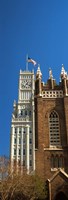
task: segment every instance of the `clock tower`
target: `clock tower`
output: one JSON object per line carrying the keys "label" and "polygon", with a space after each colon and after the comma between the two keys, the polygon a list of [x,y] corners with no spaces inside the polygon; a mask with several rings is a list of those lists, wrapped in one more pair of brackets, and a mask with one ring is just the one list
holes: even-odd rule
{"label": "clock tower", "polygon": [[11,125],[11,151],[10,155],[11,159],[11,163],[12,167],[16,166],[17,170],[20,166],[21,168],[21,170],[25,170],[26,168],[28,175],[31,171],[32,173],[35,169],[35,131],[35,125],[34,118],[35,120],[34,113],[34,71],[30,72],[31,71],[24,71],[20,70],[19,83],[18,99],[18,103],[17,104],[15,100],[13,106],[12,120]]}

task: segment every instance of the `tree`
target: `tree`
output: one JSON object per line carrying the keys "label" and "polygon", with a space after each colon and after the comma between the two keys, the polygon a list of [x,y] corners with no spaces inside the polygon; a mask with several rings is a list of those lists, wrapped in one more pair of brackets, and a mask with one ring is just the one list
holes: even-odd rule
{"label": "tree", "polygon": [[48,194],[47,193],[47,188],[45,188],[45,184],[44,181],[41,180],[39,176],[33,175],[27,175],[26,173],[22,174],[21,175],[20,171],[17,173],[15,173],[15,171],[11,174],[12,173],[7,173],[9,174],[5,179],[0,182],[0,189],[1,199],[4,200],[24,200],[22,199],[27,200],[38,200],[36,199],[41,200],[42,198],[42,200],[46,198]]}

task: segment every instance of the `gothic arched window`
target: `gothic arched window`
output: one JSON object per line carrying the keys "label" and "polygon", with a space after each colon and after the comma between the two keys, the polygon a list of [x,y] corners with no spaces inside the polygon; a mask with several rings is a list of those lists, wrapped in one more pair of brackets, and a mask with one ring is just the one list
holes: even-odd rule
{"label": "gothic arched window", "polygon": [[53,169],[55,167],[54,164],[54,155],[52,153],[51,158],[51,168]]}
{"label": "gothic arched window", "polygon": [[55,157],[55,168],[58,168],[59,166],[59,156],[57,154]]}
{"label": "gothic arched window", "polygon": [[63,169],[63,162],[64,164],[63,159],[63,155],[60,155],[59,158],[59,168],[61,168],[62,167]]}
{"label": "gothic arched window", "polygon": [[49,116],[49,126],[50,140],[50,146],[60,146],[60,135],[59,122],[59,117],[57,113],[55,112],[57,111],[52,111]]}
{"label": "gothic arched window", "polygon": [[54,170],[55,170],[59,168],[63,168],[64,164],[64,162],[63,155],[52,154],[51,157],[51,169]]}

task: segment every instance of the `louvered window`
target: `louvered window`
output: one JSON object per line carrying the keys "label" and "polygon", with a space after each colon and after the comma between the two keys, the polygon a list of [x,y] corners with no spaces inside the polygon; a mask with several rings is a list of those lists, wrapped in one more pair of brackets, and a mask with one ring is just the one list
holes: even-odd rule
{"label": "louvered window", "polygon": [[54,111],[53,110],[50,114],[49,119],[49,126],[50,140],[50,146],[60,146],[60,135],[59,122],[59,118],[58,114]]}

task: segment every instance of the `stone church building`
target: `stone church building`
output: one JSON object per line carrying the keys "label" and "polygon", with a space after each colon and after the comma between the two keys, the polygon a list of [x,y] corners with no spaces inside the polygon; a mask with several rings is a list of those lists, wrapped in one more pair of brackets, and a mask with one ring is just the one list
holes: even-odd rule
{"label": "stone church building", "polygon": [[46,181],[47,181],[49,190],[49,200],[67,200],[68,198],[68,142],[68,76],[65,70],[63,64],[62,66],[60,78],[60,82],[57,86],[56,80],[53,77],[51,68],[49,71],[49,78],[46,83],[42,83],[42,74],[39,65],[36,74],[35,78],[34,72],[24,71],[20,71],[19,83],[18,94],[18,102],[14,101],[11,125],[11,147],[10,156],[12,168],[16,162],[17,167],[20,166],[22,171],[26,168],[28,174],[35,172],[37,174]]}
{"label": "stone church building", "polygon": [[64,200],[68,198],[68,191],[65,191],[66,185],[68,182],[68,76],[64,69],[63,65],[62,67],[61,74],[61,79],[59,85],[57,85],[55,80],[53,77],[51,69],[49,72],[49,78],[46,84],[42,83],[42,75],[40,69],[41,68],[38,68],[36,76],[35,87],[35,161],[36,173],[38,174],[46,180],[48,180],[49,188],[49,200],[59,200],[63,199]]}

